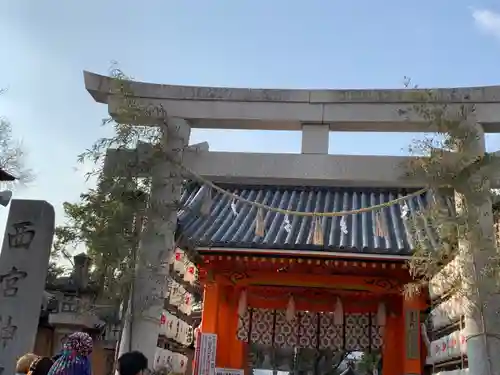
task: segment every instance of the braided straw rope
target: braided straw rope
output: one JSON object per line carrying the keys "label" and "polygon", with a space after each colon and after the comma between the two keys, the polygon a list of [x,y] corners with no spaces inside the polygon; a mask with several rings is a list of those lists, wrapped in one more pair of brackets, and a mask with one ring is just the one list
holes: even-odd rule
{"label": "braided straw rope", "polygon": [[258,208],[285,215],[290,215],[306,217],[335,217],[359,214],[383,209],[407,200],[411,198],[422,194],[429,190],[427,187],[402,197],[380,204],[368,207],[351,210],[334,212],[308,212],[288,210],[269,206],[258,202],[251,201],[228,191],[218,186],[187,167],[176,161],[169,160],[178,167],[192,176],[199,182],[210,187],[220,193],[232,199],[252,206]]}

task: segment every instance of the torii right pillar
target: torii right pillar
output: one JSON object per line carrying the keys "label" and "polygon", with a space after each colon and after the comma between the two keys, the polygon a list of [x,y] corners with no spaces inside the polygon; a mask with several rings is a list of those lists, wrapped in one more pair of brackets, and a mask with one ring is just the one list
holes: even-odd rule
{"label": "torii right pillar", "polygon": [[[470,373],[476,375],[500,375],[500,320],[498,314],[500,310],[500,296],[495,272],[491,273],[486,272],[494,261],[498,261],[498,256],[495,239],[489,176],[484,171],[478,171],[457,187],[456,195],[457,202],[463,204],[457,209],[463,209],[466,215],[468,231],[464,239],[460,239],[459,248],[460,265],[462,266],[463,282],[467,298],[470,302],[465,315],[465,332],[467,339],[467,353]],[[471,157],[480,157],[485,155],[485,142],[484,133],[481,125],[474,121],[466,124],[470,130],[470,140],[464,143],[462,150],[457,150]]]}

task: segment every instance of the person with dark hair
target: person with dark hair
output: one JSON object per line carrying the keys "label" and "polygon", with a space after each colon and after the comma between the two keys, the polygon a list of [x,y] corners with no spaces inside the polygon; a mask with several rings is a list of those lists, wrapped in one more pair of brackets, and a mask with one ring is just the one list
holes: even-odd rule
{"label": "person with dark hair", "polygon": [[34,361],[33,361],[29,369],[29,371],[27,375],[47,375],[52,366],[54,362],[51,358],[45,357],[39,357]]}
{"label": "person with dark hair", "polygon": [[142,353],[138,351],[131,351],[120,356],[118,360],[118,371],[120,375],[147,375],[146,373],[148,369],[148,360],[146,356]]}

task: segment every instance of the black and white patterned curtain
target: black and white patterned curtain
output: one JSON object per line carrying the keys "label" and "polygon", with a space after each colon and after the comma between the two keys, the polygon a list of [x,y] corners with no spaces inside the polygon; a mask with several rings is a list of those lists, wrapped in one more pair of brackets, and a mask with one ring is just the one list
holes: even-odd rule
{"label": "black and white patterned curtain", "polygon": [[239,322],[237,334],[238,339],[249,343],[282,348],[288,347],[293,348],[299,347],[323,350],[327,349],[335,351],[368,351],[382,348],[382,327],[378,326],[375,313],[345,313],[342,325],[335,324],[334,312],[307,312],[303,311],[297,312],[294,320],[288,322],[285,310],[258,309],[248,308],[243,316],[239,318]]}

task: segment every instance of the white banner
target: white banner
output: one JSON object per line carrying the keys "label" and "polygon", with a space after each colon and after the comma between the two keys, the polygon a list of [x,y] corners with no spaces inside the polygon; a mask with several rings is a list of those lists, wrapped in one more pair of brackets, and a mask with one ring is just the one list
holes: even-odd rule
{"label": "white banner", "polygon": [[215,362],[216,356],[217,338],[217,334],[200,333],[198,337],[196,351],[195,356],[194,375],[215,375]]}

